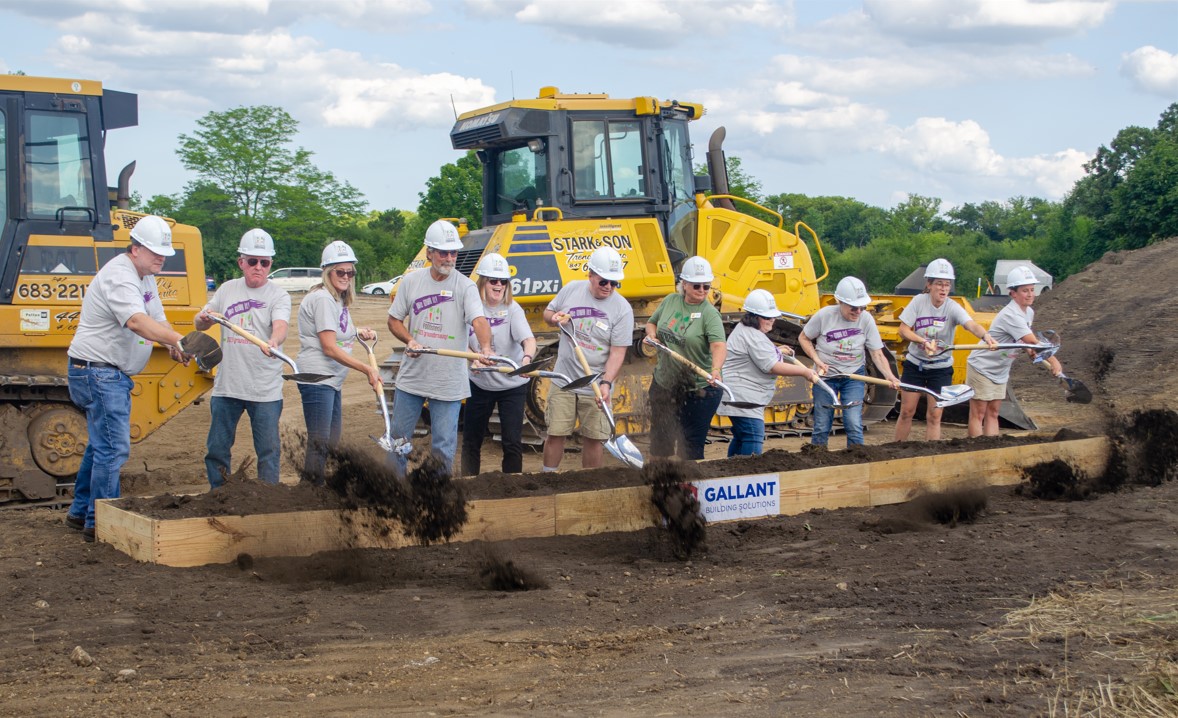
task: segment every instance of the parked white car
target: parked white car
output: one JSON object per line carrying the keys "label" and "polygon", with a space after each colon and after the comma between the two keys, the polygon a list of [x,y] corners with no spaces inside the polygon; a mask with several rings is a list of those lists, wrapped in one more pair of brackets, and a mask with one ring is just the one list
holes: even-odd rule
{"label": "parked white car", "polygon": [[322,281],[322,270],[317,267],[292,267],[277,269],[270,273],[269,279],[289,292],[305,292]]}
{"label": "parked white car", "polygon": [[360,289],[360,293],[375,295],[387,295],[391,294],[403,275],[399,275],[386,281],[372,283],[365,285]]}

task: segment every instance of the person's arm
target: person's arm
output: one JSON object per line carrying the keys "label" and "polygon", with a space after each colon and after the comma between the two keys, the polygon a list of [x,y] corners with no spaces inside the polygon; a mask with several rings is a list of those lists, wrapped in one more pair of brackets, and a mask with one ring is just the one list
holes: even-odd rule
{"label": "person's arm", "polygon": [[[365,374],[371,386],[383,390],[383,384],[378,371],[365,361],[361,361],[349,353],[344,351],[337,343],[335,331],[329,329],[318,332],[321,349],[324,355],[342,365]],[[367,328],[360,328],[357,333],[368,341],[375,337],[375,332]]]}
{"label": "person's arm", "polygon": [[778,376],[799,376],[804,377],[811,383],[815,383],[820,378],[818,372],[811,368],[790,362],[777,362],[772,368],[769,373]]}
{"label": "person's arm", "polygon": [[716,341],[710,343],[709,347],[712,360],[711,373],[711,384],[713,385],[721,379],[722,369],[726,359],[727,353],[727,346],[725,341]]}
{"label": "person's arm", "polygon": [[471,326],[480,347],[480,353],[485,356],[489,356],[493,353],[491,339],[491,332],[489,323],[484,316],[480,316],[473,319]]}
{"label": "person's arm", "polygon": [[936,340],[923,337],[916,333],[912,327],[905,323],[901,322],[899,332],[902,338],[908,341],[920,345],[927,355],[936,352]]}
{"label": "person's arm", "polygon": [[172,347],[177,347],[184,336],[174,330],[167,324],[156,320],[144,313],[136,313],[127,320],[125,326],[139,336],[153,342]]}
{"label": "person's arm", "polygon": [[[1063,372],[1062,365],[1054,356],[1050,356],[1045,361],[1054,377],[1058,377]],[[1039,340],[1032,331],[1017,340],[1025,344],[1039,344]],[[1028,348],[1027,353],[1033,359],[1037,356],[1037,352]]]}
{"label": "person's arm", "polygon": [[404,343],[408,354],[415,357],[420,355],[415,351],[423,346],[414,339],[405,326],[402,320],[390,315],[387,321],[387,326],[394,337]]}
{"label": "person's arm", "polygon": [[657,340],[657,326],[652,322],[647,322],[644,327],[645,336],[653,340]]}
{"label": "person's arm", "polygon": [[829,366],[819,358],[815,342],[803,332],[798,335],[799,344],[802,350],[812,361],[819,374],[825,374],[829,370]]}
{"label": "person's arm", "polygon": [[[274,320],[272,323],[270,339],[268,343],[269,347],[274,348],[280,348],[284,343],[287,337],[289,326],[288,322],[283,320]],[[268,350],[264,352],[269,356],[273,356]]]}
{"label": "person's arm", "polygon": [[889,362],[882,348],[869,350],[870,355],[875,365],[884,379],[890,382],[893,389],[898,390],[900,381],[893,373]]}
{"label": "person's arm", "polygon": [[998,343],[994,340],[987,330],[979,323],[975,320],[971,320],[963,324],[963,327],[988,345],[991,350],[996,349]]}
{"label": "person's arm", "polygon": [[537,342],[534,336],[525,339],[521,342],[523,353],[521,364],[522,365],[530,363],[534,360],[537,349]]}

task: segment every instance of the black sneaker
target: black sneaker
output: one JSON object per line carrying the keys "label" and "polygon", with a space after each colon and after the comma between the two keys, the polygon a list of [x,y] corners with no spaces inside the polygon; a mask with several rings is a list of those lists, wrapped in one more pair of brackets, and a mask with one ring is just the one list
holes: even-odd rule
{"label": "black sneaker", "polygon": [[85,518],[79,518],[67,513],[64,523],[70,528],[75,530],[82,531],[85,527]]}
{"label": "black sneaker", "polygon": [[85,542],[89,542],[90,543],[95,542],[95,529],[92,527],[82,529],[82,536]]}

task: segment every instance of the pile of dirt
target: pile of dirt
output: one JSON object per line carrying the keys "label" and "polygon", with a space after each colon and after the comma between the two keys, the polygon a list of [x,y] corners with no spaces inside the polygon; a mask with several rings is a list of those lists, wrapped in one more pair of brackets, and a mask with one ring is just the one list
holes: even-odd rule
{"label": "pile of dirt", "polygon": [[693,462],[684,462],[656,459],[645,463],[642,471],[644,482],[652,488],[651,501],[659,511],[671,542],[672,551],[677,558],[686,559],[704,546],[706,539],[706,525],[697,496],[688,482],[699,478],[697,465]]}

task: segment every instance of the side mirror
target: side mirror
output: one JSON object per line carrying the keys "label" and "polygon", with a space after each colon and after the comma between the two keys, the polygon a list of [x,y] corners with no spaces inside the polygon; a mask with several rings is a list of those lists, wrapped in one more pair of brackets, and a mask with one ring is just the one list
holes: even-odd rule
{"label": "side mirror", "polygon": [[694,193],[706,193],[712,191],[712,186],[711,177],[708,175],[694,175]]}

